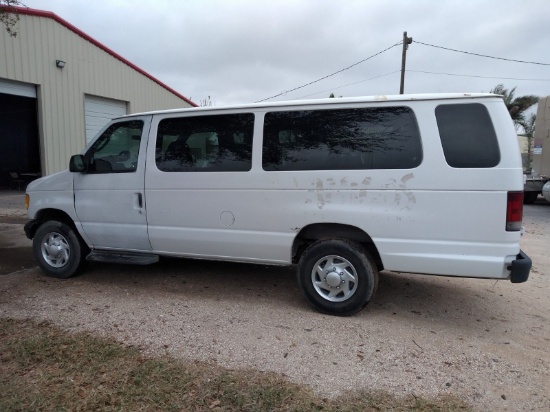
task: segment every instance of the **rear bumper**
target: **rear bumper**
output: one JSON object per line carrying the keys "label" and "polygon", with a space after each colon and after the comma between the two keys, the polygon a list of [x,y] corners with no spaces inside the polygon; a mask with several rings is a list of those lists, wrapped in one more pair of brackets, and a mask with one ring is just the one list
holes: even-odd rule
{"label": "rear bumper", "polygon": [[521,249],[520,252],[516,257],[516,259],[512,261],[511,266],[510,282],[514,283],[520,283],[524,282],[528,280],[530,270],[532,266],[532,261]]}

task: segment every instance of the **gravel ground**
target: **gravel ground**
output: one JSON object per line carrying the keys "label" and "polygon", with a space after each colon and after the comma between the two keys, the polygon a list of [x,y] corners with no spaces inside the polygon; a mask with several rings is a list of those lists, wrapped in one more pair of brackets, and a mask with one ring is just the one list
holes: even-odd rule
{"label": "gravel ground", "polygon": [[[535,205],[525,207],[525,233],[521,246],[535,263],[528,283],[514,285],[506,281],[461,279],[382,272],[377,296],[367,308],[354,317],[338,318],[316,313],[307,306],[296,285],[294,267],[288,268],[164,258],[158,264],[144,267],[90,264],[83,275],[64,281],[46,277],[35,267],[19,269],[0,277],[0,317],[29,318],[49,321],[69,331],[89,331],[138,346],[148,353],[168,353],[178,358],[208,360],[230,368],[251,368],[282,373],[293,381],[306,383],[327,397],[358,388],[382,389],[398,395],[407,394],[430,396],[452,393],[463,398],[480,411],[550,411],[550,305],[548,297],[550,278],[550,258],[547,253],[550,236],[550,205],[541,200]],[[18,250],[21,259],[30,257],[29,244],[22,233],[22,225],[12,221],[22,213],[19,202],[9,203],[0,193],[0,221],[8,223],[0,224],[0,250]]]}

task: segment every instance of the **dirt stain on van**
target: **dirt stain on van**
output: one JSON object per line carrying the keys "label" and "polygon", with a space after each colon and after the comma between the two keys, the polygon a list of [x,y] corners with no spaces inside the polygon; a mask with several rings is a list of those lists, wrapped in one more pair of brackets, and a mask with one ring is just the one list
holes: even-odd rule
{"label": "dirt stain on van", "polygon": [[370,178],[372,177],[366,177],[362,182],[363,185],[370,185],[372,179]]}
{"label": "dirt stain on van", "polygon": [[404,184],[411,179],[415,178],[413,173],[409,173],[405,175],[401,178],[401,182]]}
{"label": "dirt stain on van", "polygon": [[410,180],[414,178],[414,174],[413,173],[409,173],[405,175],[401,178],[402,185],[401,183],[399,188],[403,189],[403,193],[404,193],[408,200],[408,204],[406,208],[409,209],[411,204],[416,204],[416,199],[413,192],[407,188],[406,183]]}
{"label": "dirt stain on van", "polygon": [[316,179],[315,186],[316,184],[317,202],[317,206],[320,210],[321,209],[325,206],[325,201],[324,190],[323,181],[320,179]]}
{"label": "dirt stain on van", "polygon": [[395,193],[394,202],[392,202],[398,206],[399,204],[400,206],[401,200],[401,194],[398,192]]}
{"label": "dirt stain on van", "polygon": [[404,192],[407,197],[409,201],[409,204],[416,204],[416,199],[412,191],[406,191]]}

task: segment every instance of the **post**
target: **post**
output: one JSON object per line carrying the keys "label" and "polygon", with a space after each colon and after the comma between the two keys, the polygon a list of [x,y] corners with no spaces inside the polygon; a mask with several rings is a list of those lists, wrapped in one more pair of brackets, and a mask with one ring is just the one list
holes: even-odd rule
{"label": "post", "polygon": [[403,47],[402,56],[401,75],[400,90],[400,94],[404,94],[404,80],[405,76],[406,56],[406,52],[408,48],[408,45],[412,43],[412,36],[411,38],[407,37],[407,31],[403,32]]}

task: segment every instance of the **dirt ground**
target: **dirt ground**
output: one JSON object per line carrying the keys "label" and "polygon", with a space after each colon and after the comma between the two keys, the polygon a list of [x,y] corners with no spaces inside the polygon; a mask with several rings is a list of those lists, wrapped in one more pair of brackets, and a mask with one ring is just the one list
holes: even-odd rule
{"label": "dirt ground", "polygon": [[157,264],[145,267],[90,264],[83,275],[65,281],[45,277],[34,264],[29,240],[23,234],[24,213],[21,194],[7,192],[0,196],[0,317],[47,320],[69,331],[89,331],[141,347],[146,353],[166,353],[186,359],[209,360],[231,368],[249,367],[282,373],[293,381],[305,383],[326,396],[360,388],[382,389],[397,394],[434,395],[451,393],[462,397],[479,411],[550,411],[550,258],[547,252],[550,239],[550,205],[543,200],[525,207],[522,249],[533,259],[534,265],[529,281],[523,284],[500,281],[382,273],[376,298],[365,310],[350,318],[339,318],[318,314],[307,306],[296,285],[294,267],[286,268],[181,259],[163,259]]}

